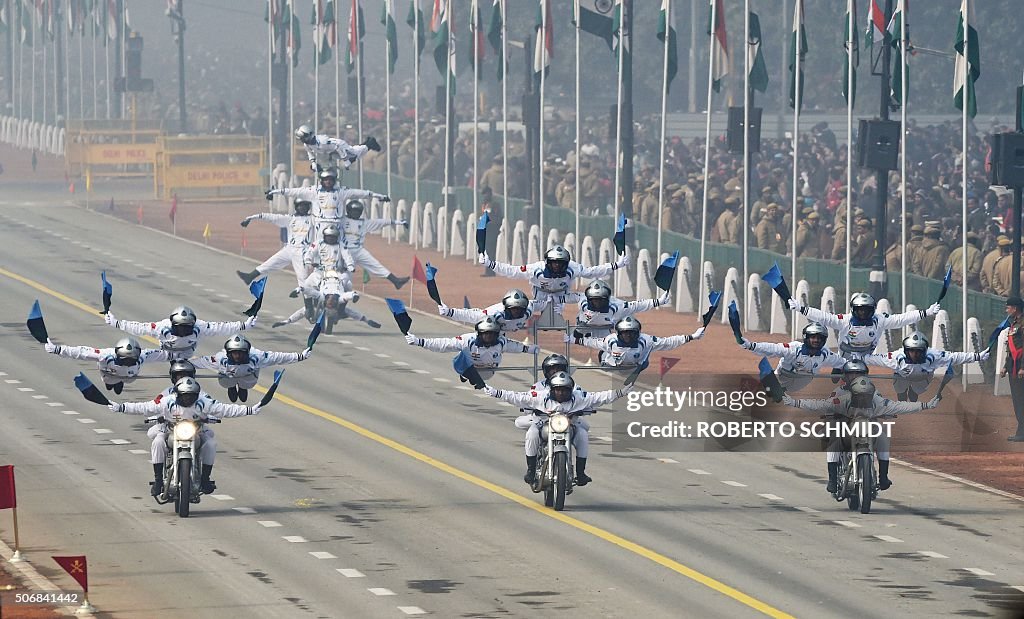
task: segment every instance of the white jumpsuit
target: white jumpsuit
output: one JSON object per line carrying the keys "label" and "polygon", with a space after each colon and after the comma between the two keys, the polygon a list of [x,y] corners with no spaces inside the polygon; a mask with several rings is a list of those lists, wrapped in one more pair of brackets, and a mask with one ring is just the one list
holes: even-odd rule
{"label": "white jumpsuit", "polygon": [[311,217],[313,218],[314,230],[312,242],[317,243],[322,240],[323,229],[332,223],[341,227],[341,222],[344,206],[349,200],[356,199],[385,198],[385,196],[366,190],[352,189],[336,185],[334,189],[328,190],[321,187],[303,187],[276,189],[269,192],[273,194],[280,194],[295,200],[306,200],[311,202],[312,206]]}
{"label": "white jumpsuit", "polygon": [[601,278],[606,277],[619,268],[615,263],[609,263],[587,267],[574,261],[570,261],[564,275],[554,276],[547,271],[545,261],[539,261],[525,265],[518,266],[489,260],[485,265],[499,275],[510,278],[527,280],[534,289],[534,296],[537,301],[545,301],[548,296],[566,293],[570,287],[577,278]]}
{"label": "white jumpsuit", "polygon": [[781,385],[789,392],[798,391],[808,386],[819,371],[825,368],[842,368],[847,360],[823,346],[817,353],[811,354],[802,341],[794,341],[786,343],[747,342],[741,346],[746,349],[762,355],[780,358],[775,371]]}
{"label": "white jumpsuit", "polygon": [[341,222],[342,240],[344,247],[350,251],[356,264],[363,267],[366,271],[375,276],[385,278],[391,275],[391,271],[382,265],[364,246],[366,235],[389,226],[402,225],[399,220],[377,219],[366,220],[343,217]]}
{"label": "white jumpsuit", "polygon": [[902,327],[917,323],[927,317],[925,310],[918,310],[892,315],[885,313],[876,313],[866,325],[855,319],[853,314],[832,314],[813,307],[804,307],[802,311],[810,321],[819,323],[828,328],[837,330],[840,354],[847,359],[860,359],[864,355],[873,353],[885,331]]}
{"label": "white jumpsuit", "polygon": [[499,336],[497,343],[491,346],[483,346],[477,343],[477,335],[474,331],[458,336],[447,338],[418,338],[414,344],[435,352],[459,352],[464,350],[468,351],[474,367],[481,369],[493,369],[499,367],[504,352],[523,353],[530,353],[535,351],[534,347],[515,340],[509,340],[503,336]]}
{"label": "white jumpsuit", "polygon": [[693,339],[691,335],[680,335],[665,337],[659,337],[641,333],[636,345],[631,347],[624,346],[619,342],[617,333],[613,333],[603,338],[584,338],[581,345],[602,351],[601,357],[601,365],[607,367],[634,367],[643,363],[654,351],[675,349],[688,343]]}
{"label": "white jumpsuit", "polygon": [[580,292],[574,292],[564,295],[564,301],[578,304],[579,309],[576,320],[576,330],[582,332],[585,337],[604,337],[612,332],[616,323],[626,317],[642,312],[657,308],[666,302],[661,299],[651,299],[631,301],[625,301],[613,296],[609,300],[608,309],[602,313],[591,308],[585,294]]}
{"label": "white jumpsuit", "polygon": [[245,321],[219,322],[210,322],[202,320],[197,320],[192,332],[184,336],[173,335],[170,319],[165,319],[155,322],[139,322],[123,320],[115,320],[114,327],[134,335],[155,337],[160,341],[161,349],[166,352],[170,361],[179,360],[186,360],[194,354],[199,340],[209,336],[230,336],[247,328],[254,325],[254,318]]}
{"label": "white jumpsuit", "polygon": [[52,353],[66,358],[96,361],[105,385],[115,385],[121,383],[129,384],[135,381],[144,364],[149,360],[158,361],[168,361],[168,355],[166,351],[159,349],[142,349],[137,365],[124,366],[115,364],[116,357],[114,348],[96,348],[85,346],[56,345]]}
{"label": "white jumpsuit", "polygon": [[[335,271],[347,274],[354,272],[355,264],[350,252],[340,244],[329,244],[321,242],[307,247],[304,256],[304,264],[312,271]],[[300,286],[306,286],[306,282],[300,282]]]}
{"label": "white jumpsuit", "polygon": [[244,389],[252,389],[258,381],[260,370],[265,367],[297,363],[303,361],[299,353],[264,351],[252,347],[249,354],[249,362],[241,364],[236,364],[231,362],[226,352],[222,350],[211,356],[200,356],[191,358],[190,362],[198,369],[207,369],[216,371],[218,375],[218,383],[225,388],[234,387]]}
{"label": "white jumpsuit", "polygon": [[314,143],[310,144],[304,143],[311,169],[317,172],[317,166],[324,169],[340,164],[347,170],[351,165],[368,152],[368,147],[364,145],[352,145],[343,140],[330,137],[325,134],[316,134]]}
{"label": "white jumpsuit", "polygon": [[[176,415],[186,419],[205,421],[207,417],[222,418],[259,414],[260,407],[222,403],[201,392],[200,397],[195,404],[189,407],[178,406],[175,394],[167,397],[158,396],[155,400],[143,402],[123,402],[124,409],[122,413],[134,415],[161,415],[165,421],[152,425],[146,434],[153,439],[151,446],[151,464],[162,464],[166,461],[168,425]],[[216,444],[212,432],[204,432],[199,452],[203,464],[213,465],[215,460]]]}
{"label": "white jumpsuit", "polygon": [[291,215],[267,213],[260,213],[246,218],[248,220],[258,220],[267,221],[281,228],[287,229],[288,238],[286,244],[274,254],[255,269],[262,275],[277,270],[282,269],[291,264],[299,286],[310,273],[304,263],[303,256],[312,239],[312,230],[313,218],[309,215]]}
{"label": "white jumpsuit", "polygon": [[519,318],[510,318],[506,316],[504,305],[500,302],[484,308],[449,308],[441,315],[464,323],[475,324],[489,316],[493,316],[499,323],[503,332],[509,333],[521,330],[526,327],[529,321],[533,316],[542,313],[547,304],[547,300],[540,301],[530,300],[523,316]]}
{"label": "white jumpsuit", "polygon": [[923,363],[913,363],[909,361],[903,349],[884,355],[865,355],[862,360],[869,365],[887,367],[893,370],[894,388],[897,394],[907,394],[913,402],[926,390],[936,370],[941,369],[945,370],[951,362],[955,365],[959,365],[984,360],[981,353],[944,351],[931,348],[927,348]]}

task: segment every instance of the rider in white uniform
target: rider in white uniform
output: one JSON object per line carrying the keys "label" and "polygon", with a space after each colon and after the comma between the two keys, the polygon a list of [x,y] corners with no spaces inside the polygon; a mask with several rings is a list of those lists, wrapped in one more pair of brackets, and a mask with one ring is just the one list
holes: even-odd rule
{"label": "rider in white uniform", "polygon": [[297,200],[294,204],[295,211],[293,215],[262,213],[248,216],[240,222],[242,227],[246,227],[253,221],[267,221],[283,229],[287,229],[287,241],[283,247],[252,271],[247,273],[236,271],[240,278],[248,285],[261,276],[273,271],[282,269],[291,264],[299,285],[309,274],[303,262],[303,254],[312,241],[313,225],[312,218],[310,214],[311,202],[307,200]]}

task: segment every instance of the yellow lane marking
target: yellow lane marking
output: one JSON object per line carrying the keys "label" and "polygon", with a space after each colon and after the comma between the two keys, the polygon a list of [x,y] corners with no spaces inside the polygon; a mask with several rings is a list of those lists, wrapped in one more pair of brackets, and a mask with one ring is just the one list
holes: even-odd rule
{"label": "yellow lane marking", "polygon": [[[673,571],[768,616],[778,619],[791,618],[789,614],[668,557],[606,530],[560,512],[544,507],[538,503],[506,488],[464,471],[350,421],[303,403],[279,392],[275,396],[278,401],[331,422],[377,443],[499,496],[535,512],[594,536]],[[98,310],[32,280],[0,268],[0,274],[15,280],[91,314]],[[265,393],[266,389],[257,385],[255,390]]]}

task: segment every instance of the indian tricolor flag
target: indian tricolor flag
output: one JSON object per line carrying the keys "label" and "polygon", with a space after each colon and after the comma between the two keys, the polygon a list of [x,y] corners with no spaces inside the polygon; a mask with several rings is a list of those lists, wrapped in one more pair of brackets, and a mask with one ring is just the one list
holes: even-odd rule
{"label": "indian tricolor flag", "polygon": [[711,0],[711,19],[709,32],[713,37],[712,47],[713,51],[713,63],[712,86],[715,92],[720,92],[723,79],[728,75],[728,69],[729,61],[723,0]]}
{"label": "indian tricolor flag", "polygon": [[451,74],[450,82],[451,90],[454,94],[455,87],[456,63],[456,55],[451,44],[453,26],[450,18],[451,10],[450,0],[435,0],[431,20],[431,30],[433,34],[435,64],[441,76],[447,79],[446,70]]}
{"label": "indian tricolor flag", "polygon": [[533,67],[534,74],[538,77],[543,70],[545,76],[548,74],[553,53],[553,23],[551,12],[550,0],[539,0],[535,32],[535,45]]}
{"label": "indian tricolor flag", "polygon": [[388,68],[389,74],[394,74],[396,64],[398,57],[398,51],[397,28],[395,18],[394,0],[384,0],[382,12],[381,22],[385,27],[388,55]]}
{"label": "indian tricolor flag", "polygon": [[980,76],[980,56],[978,34],[976,30],[972,25],[974,16],[968,0],[962,0],[956,36],[955,49],[954,104],[957,109],[964,110],[966,101],[966,110],[968,115],[973,118],[977,113],[974,83]]}
{"label": "indian tricolor flag", "polygon": [[868,22],[865,34],[865,46],[868,50],[872,50],[874,44],[884,41],[884,34],[886,27],[884,13],[878,3],[878,0],[868,0],[869,9],[867,18]]}
{"label": "indian tricolor flag", "polygon": [[888,29],[895,59],[894,66],[891,77],[891,96],[895,103],[902,105],[904,101],[903,84],[905,74],[909,91],[909,41],[907,47],[906,63],[900,60],[904,55],[901,50],[903,46],[903,32],[906,32],[909,39],[909,25],[906,21],[906,0],[898,0],[889,24]]}
{"label": "indian tricolor flag", "polygon": [[348,32],[348,45],[346,57],[346,65],[348,72],[351,72],[355,66],[360,52],[360,45],[362,38],[365,33],[365,25],[363,21],[363,14],[358,0],[352,0]]}
{"label": "indian tricolor flag", "polygon": [[674,15],[671,11],[671,0],[662,0],[662,4],[659,16],[657,38],[662,44],[667,46],[665,53],[666,65],[665,85],[664,83],[665,92],[669,92],[670,86],[676,75],[678,70],[678,57],[676,32],[671,21]]}

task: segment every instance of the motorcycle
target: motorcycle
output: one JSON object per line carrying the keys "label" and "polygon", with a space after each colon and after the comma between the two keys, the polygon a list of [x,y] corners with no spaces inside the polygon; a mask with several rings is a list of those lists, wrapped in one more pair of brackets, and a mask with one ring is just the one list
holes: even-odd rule
{"label": "motorcycle", "polygon": [[167,423],[171,449],[167,450],[164,468],[164,488],[162,493],[154,498],[162,505],[173,501],[176,513],[182,518],[189,517],[191,504],[200,502],[202,461],[200,455],[200,435],[206,423],[221,423],[220,419],[210,417],[202,421],[176,417],[168,423],[162,415],[146,418],[147,423]]}
{"label": "motorcycle", "polygon": [[[875,441],[874,437],[862,435],[855,431],[851,437],[842,440],[839,458],[839,473],[836,492],[832,494],[837,502],[847,501],[848,509],[853,511],[859,510],[863,514],[870,513],[871,503],[879,494],[879,481],[876,466]],[[827,416],[822,418],[832,421],[852,421],[851,417]],[[896,416],[884,416],[885,419],[892,419]],[[859,421],[867,419],[858,417]]]}
{"label": "motorcycle", "polygon": [[575,416],[585,413],[555,413],[547,414],[537,410],[522,409],[526,412],[546,417],[540,430],[541,442],[538,451],[537,466],[533,483],[530,487],[534,493],[544,492],[544,505],[561,512],[564,508],[565,497],[572,493],[575,485],[573,437]]}

